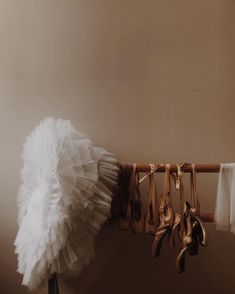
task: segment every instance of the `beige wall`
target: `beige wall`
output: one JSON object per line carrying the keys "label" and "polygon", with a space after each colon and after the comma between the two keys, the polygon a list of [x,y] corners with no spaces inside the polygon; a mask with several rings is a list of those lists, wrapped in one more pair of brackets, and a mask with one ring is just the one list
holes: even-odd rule
{"label": "beige wall", "polygon": [[[13,252],[13,242],[17,231],[16,216],[16,196],[19,183],[19,171],[22,165],[20,155],[24,138],[35,125],[46,116],[69,118],[77,128],[89,135],[95,143],[115,153],[120,160],[144,162],[183,162],[224,162],[235,161],[235,92],[234,81],[235,67],[234,63],[235,51],[235,2],[223,0],[179,0],[175,1],[145,0],[86,0],[82,1],[68,0],[0,0],[0,145],[0,293],[19,294],[28,292],[21,285],[21,277],[16,272],[16,258]],[[228,233],[215,231],[215,225],[207,225],[210,236],[210,246],[206,249],[202,248],[199,256],[187,259],[187,272],[182,275],[177,274],[174,265],[175,255],[169,252],[165,246],[161,257],[157,260],[150,255],[151,237],[130,234],[109,226],[103,230],[97,241],[97,256],[91,266],[85,270],[81,277],[61,282],[62,294],[156,293],[235,293],[234,269],[235,265],[235,237]],[[199,187],[203,211],[214,210],[217,175],[199,175]]]}

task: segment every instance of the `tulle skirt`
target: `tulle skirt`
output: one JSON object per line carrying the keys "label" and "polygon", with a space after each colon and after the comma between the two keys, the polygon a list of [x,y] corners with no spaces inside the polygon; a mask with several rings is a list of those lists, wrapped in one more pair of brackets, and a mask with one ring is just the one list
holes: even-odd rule
{"label": "tulle skirt", "polygon": [[60,119],[47,118],[39,124],[26,140],[22,156],[24,164],[21,173],[21,184],[18,195],[18,216],[19,230],[15,242],[15,251],[18,256],[18,270],[23,276],[23,284],[34,290],[42,285],[53,272],[60,273],[70,271],[81,272],[85,265],[89,264],[94,255],[94,238],[109,215],[112,196],[117,183],[118,171],[118,163],[112,154],[101,148],[94,147],[87,136],[77,131],[70,122]]}

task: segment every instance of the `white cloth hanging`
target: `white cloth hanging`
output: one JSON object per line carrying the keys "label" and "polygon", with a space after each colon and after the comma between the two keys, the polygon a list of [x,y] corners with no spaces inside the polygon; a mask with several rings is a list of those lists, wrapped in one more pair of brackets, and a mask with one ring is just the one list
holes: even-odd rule
{"label": "white cloth hanging", "polygon": [[18,218],[19,230],[15,242],[15,251],[18,255],[18,270],[23,276],[23,284],[27,286],[32,290],[37,288],[47,280],[51,273],[59,273],[69,271],[81,272],[85,265],[89,263],[94,254],[94,239],[102,225],[109,215],[112,196],[118,178],[118,163],[112,154],[101,148],[94,147],[87,136],[77,131],[68,120],[46,118],[35,129],[26,140],[22,156],[24,164],[21,173],[21,184],[18,196],[18,205],[19,211]]}
{"label": "white cloth hanging", "polygon": [[217,196],[215,214],[216,225],[217,229],[222,230],[231,230],[231,232],[235,234],[235,163],[222,163],[220,169],[219,177],[218,182]]}

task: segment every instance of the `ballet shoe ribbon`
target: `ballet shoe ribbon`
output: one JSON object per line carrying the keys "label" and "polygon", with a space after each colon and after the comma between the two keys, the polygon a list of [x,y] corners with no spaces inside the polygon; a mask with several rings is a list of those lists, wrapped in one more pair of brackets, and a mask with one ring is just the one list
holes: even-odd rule
{"label": "ballet shoe ribbon", "polygon": [[154,234],[159,224],[159,215],[158,202],[156,185],[154,176],[154,172],[158,171],[157,170],[156,166],[154,164],[150,164],[150,167],[151,171],[148,175],[149,179],[148,201],[148,205],[147,212],[145,220],[145,229],[147,233]]}
{"label": "ballet shoe ribbon", "polygon": [[162,243],[164,237],[168,234],[172,227],[174,223],[174,213],[172,205],[171,191],[170,178],[170,164],[166,164],[165,166],[165,170],[163,188],[163,192],[161,195],[159,211],[160,224],[155,233],[155,237],[152,244],[152,255],[155,256],[159,256]]}

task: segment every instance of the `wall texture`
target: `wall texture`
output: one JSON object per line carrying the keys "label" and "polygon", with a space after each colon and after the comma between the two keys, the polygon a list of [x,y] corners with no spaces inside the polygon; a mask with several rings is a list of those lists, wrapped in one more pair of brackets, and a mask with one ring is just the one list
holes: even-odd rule
{"label": "wall texture", "polygon": [[[16,260],[13,244],[17,229],[16,216],[16,197],[19,184],[19,171],[22,165],[20,158],[24,138],[40,120],[47,116],[69,118],[77,128],[91,137],[96,145],[102,146],[114,153],[121,160],[143,162],[235,162],[235,88],[234,84],[235,66],[235,2],[226,0],[180,0],[174,1],[164,0],[86,0],[82,1],[68,0],[0,0],[0,164],[0,294],[27,294],[27,289],[21,286],[21,276],[16,273]],[[112,225],[106,226],[97,240],[97,257],[79,278],[60,279],[63,294],[158,293],[235,293],[234,269],[235,263],[235,237],[229,233],[216,231],[212,223],[208,227],[210,238],[210,247],[201,250],[200,255],[187,260],[187,272],[182,275],[177,274],[174,265],[175,254],[169,253],[165,245],[161,257],[157,260],[152,258],[150,250],[151,237],[122,232]],[[215,202],[217,175],[199,175],[200,198],[203,211],[213,211]],[[46,293],[45,289],[37,292]]]}

